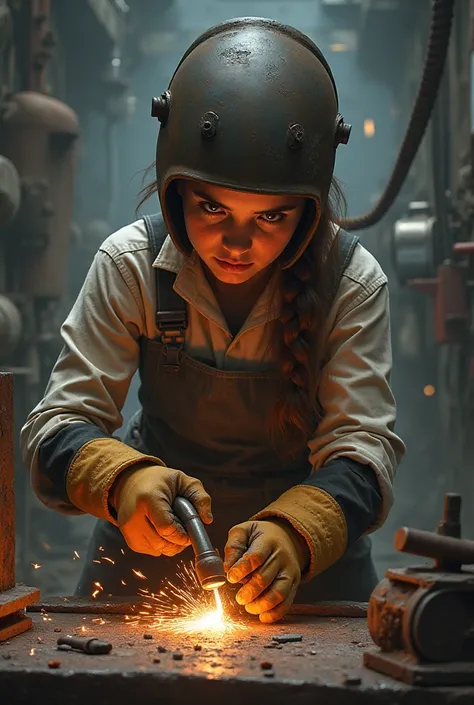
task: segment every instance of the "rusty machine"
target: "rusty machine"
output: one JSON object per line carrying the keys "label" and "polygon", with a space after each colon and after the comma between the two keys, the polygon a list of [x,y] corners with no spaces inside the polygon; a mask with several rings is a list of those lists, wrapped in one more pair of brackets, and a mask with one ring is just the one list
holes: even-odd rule
{"label": "rusty machine", "polygon": [[380,648],[379,652],[370,651],[365,653],[364,662],[368,667],[408,683],[421,686],[474,684],[474,545],[474,540],[461,539],[461,495],[452,493],[445,496],[444,516],[434,533],[410,528],[400,528],[395,535],[395,548],[402,552],[435,560],[434,564],[389,570],[371,595],[368,613],[368,625],[371,637]]}

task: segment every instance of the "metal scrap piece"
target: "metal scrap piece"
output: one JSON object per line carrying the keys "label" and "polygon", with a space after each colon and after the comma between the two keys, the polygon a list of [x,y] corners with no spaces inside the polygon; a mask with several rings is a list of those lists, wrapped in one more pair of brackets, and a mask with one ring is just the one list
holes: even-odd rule
{"label": "metal scrap piece", "polygon": [[301,642],[304,637],[300,634],[283,634],[279,635],[273,635],[272,640],[280,644],[295,642]]}

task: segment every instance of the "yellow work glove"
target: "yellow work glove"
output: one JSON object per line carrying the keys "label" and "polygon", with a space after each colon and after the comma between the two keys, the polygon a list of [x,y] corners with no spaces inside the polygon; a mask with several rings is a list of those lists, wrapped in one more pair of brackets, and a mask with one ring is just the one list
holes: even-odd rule
{"label": "yellow work glove", "polygon": [[259,616],[260,621],[268,623],[281,619],[291,607],[301,578],[301,574],[310,561],[310,552],[304,539],[286,520],[277,519],[245,522],[230,529],[225,549],[225,567],[228,581],[232,583],[245,583],[236,596],[237,603],[245,606],[246,611]]}
{"label": "yellow work glove", "polygon": [[154,456],[144,454],[114,438],[105,437],[89,441],[76,453],[69,467],[67,478],[67,493],[72,504],[80,510],[119,526],[129,547],[136,552],[154,555],[174,555],[184,549],[190,542],[186,532],[172,512],[171,505],[177,495],[185,496],[195,507],[204,523],[212,523],[211,499],[199,480],[188,476],[179,470],[166,467],[162,460]]}
{"label": "yellow work glove", "polygon": [[182,496],[189,500],[198,512],[202,521],[207,524],[213,521],[211,510],[211,499],[205,490],[200,480],[189,476],[179,470],[151,464],[145,464],[122,471],[116,480],[109,495],[109,503],[116,509],[118,525],[129,547],[136,552],[157,556],[162,555],[173,556],[179,553],[190,544],[187,532],[172,511],[172,504],[176,496]]}

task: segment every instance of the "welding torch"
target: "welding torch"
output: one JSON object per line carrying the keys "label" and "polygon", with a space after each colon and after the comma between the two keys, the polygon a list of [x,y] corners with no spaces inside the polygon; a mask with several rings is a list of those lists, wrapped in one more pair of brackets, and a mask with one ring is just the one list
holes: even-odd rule
{"label": "welding torch", "polygon": [[223,562],[212,545],[205,527],[192,503],[183,497],[177,496],[174,500],[172,507],[173,511],[184,526],[189,536],[195,556],[195,568],[201,587],[206,590],[213,590],[221,587],[226,583],[226,579]]}

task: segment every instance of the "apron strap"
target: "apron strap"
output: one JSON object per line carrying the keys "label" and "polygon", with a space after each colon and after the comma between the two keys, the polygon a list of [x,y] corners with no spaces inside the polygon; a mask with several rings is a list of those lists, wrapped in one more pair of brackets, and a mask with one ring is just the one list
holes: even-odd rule
{"label": "apron strap", "polygon": [[353,255],[355,248],[359,241],[359,237],[358,236],[340,229],[338,234],[339,256],[339,266],[336,272],[333,289],[329,303],[329,307],[331,307],[334,301],[338,291],[342,277]]}
{"label": "apron strap", "polygon": [[[179,366],[179,356],[184,344],[184,334],[188,324],[187,305],[183,298],[176,293],[173,287],[176,276],[175,273],[159,268],[155,268],[157,307],[155,318],[157,327],[160,332],[160,339],[164,347],[163,352],[166,359],[164,366],[166,372],[172,374],[177,373]],[[162,215],[158,213],[153,215],[145,215],[143,218],[147,231],[152,253],[152,262],[156,259],[168,234]]]}

